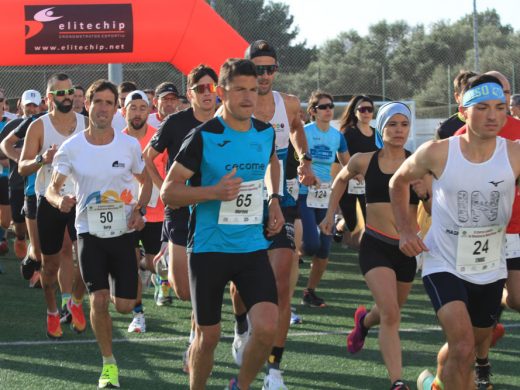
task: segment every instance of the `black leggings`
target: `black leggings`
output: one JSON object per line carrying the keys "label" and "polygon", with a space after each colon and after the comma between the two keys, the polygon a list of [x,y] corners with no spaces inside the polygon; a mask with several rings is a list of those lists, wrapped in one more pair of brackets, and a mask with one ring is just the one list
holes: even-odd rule
{"label": "black leggings", "polygon": [[339,205],[346,223],[347,228],[350,232],[354,231],[358,223],[356,205],[356,201],[359,201],[364,220],[366,221],[366,202],[364,193],[360,195],[356,194],[349,194],[347,189],[340,200]]}

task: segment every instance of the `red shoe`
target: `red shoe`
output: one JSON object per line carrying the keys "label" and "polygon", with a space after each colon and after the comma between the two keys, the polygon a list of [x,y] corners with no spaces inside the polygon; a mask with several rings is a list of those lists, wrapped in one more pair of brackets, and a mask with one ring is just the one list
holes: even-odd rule
{"label": "red shoe", "polygon": [[353,330],[349,334],[347,337],[347,348],[349,352],[353,354],[359,352],[363,348],[365,339],[367,334],[367,330],[363,328],[361,324],[363,320],[367,314],[367,311],[364,306],[359,306],[356,311],[354,317],[355,326]]}
{"label": "red shoe", "polygon": [[14,251],[16,256],[20,259],[22,259],[26,257],[27,251],[27,244],[25,240],[26,239],[15,239],[14,244]]}
{"label": "red shoe", "polygon": [[53,314],[47,314],[47,336],[51,339],[57,340],[62,338],[63,333],[61,327],[59,314],[51,315]]}
{"label": "red shoe", "polygon": [[77,305],[72,303],[72,297],[67,304],[67,308],[70,313],[72,317],[71,324],[71,328],[77,333],[83,333],[86,329],[86,321],[83,310],[82,305]]}
{"label": "red shoe", "polygon": [[504,326],[500,323],[499,324],[498,322],[493,330],[491,345],[489,346],[494,347],[497,343],[505,334],[505,330]]}

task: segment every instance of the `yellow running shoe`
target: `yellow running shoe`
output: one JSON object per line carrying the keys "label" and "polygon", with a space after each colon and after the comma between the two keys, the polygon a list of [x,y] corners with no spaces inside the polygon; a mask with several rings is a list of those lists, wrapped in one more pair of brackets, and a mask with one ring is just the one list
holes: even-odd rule
{"label": "yellow running shoe", "polygon": [[109,388],[119,388],[120,386],[118,378],[118,368],[116,364],[104,364],[101,375],[98,382],[98,389]]}

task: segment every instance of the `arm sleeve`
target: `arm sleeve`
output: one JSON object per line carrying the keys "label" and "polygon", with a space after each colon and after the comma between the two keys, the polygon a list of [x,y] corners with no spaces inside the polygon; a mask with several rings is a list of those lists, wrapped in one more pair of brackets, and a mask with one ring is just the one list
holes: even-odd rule
{"label": "arm sleeve", "polygon": [[202,159],[203,143],[201,130],[197,128],[191,130],[185,138],[179,152],[174,159],[185,167],[193,172],[197,172],[199,171]]}

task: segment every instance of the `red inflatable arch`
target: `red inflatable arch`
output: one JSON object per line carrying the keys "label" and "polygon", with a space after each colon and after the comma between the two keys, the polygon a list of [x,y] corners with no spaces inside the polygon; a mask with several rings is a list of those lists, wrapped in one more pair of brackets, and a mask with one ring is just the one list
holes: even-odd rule
{"label": "red inflatable arch", "polygon": [[169,62],[185,74],[200,63],[205,63],[218,70],[226,58],[233,57],[242,57],[248,43],[203,0],[62,0],[0,0],[2,11],[2,22],[0,26],[3,54],[0,58],[0,66],[120,63],[135,62]]}

